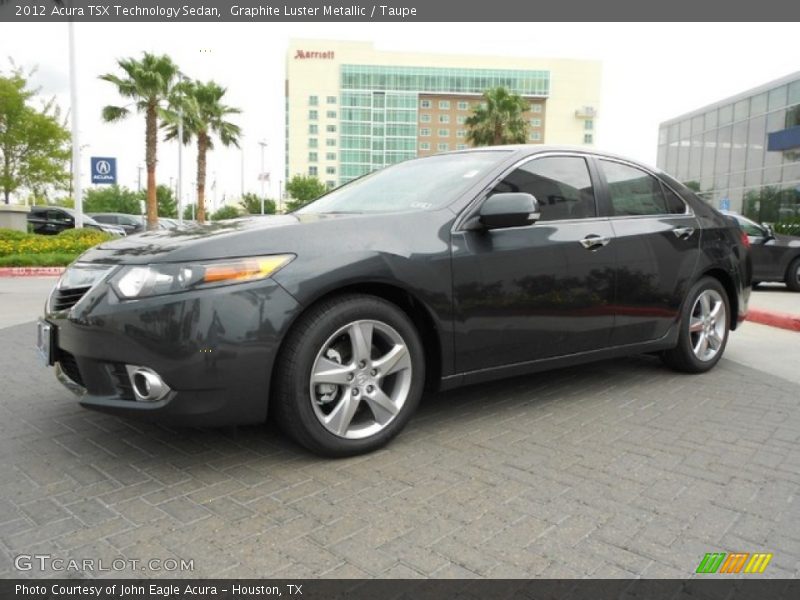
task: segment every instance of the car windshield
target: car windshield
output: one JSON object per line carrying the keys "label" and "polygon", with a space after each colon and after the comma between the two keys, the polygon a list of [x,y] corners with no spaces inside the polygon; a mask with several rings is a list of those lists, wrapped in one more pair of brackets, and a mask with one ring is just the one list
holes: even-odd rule
{"label": "car windshield", "polygon": [[507,151],[492,151],[470,152],[438,155],[406,161],[369,174],[327,194],[296,212],[302,214],[337,213],[375,213],[433,209],[445,206],[471,186],[507,155]]}

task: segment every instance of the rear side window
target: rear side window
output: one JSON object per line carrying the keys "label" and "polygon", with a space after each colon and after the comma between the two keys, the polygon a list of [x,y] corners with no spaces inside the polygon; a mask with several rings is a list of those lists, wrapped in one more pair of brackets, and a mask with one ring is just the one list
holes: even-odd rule
{"label": "rear side window", "polygon": [[642,170],[628,165],[600,159],[598,163],[607,181],[612,212],[613,216],[637,216],[650,215],[681,214],[685,212],[685,206],[679,197],[670,198],[669,203],[665,196],[660,183],[656,178]]}
{"label": "rear side window", "polygon": [[669,188],[662,184],[662,189],[665,197],[667,210],[669,214],[682,214],[686,212],[686,204],[678,195]]}
{"label": "rear side window", "polygon": [[541,221],[589,218],[596,216],[595,196],[587,164],[584,158],[570,156],[535,158],[511,172],[493,189],[491,193],[522,192],[533,194],[540,206]]}

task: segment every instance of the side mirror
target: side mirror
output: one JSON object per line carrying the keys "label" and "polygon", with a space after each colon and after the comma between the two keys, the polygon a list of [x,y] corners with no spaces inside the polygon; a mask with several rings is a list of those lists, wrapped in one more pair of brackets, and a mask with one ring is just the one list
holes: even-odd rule
{"label": "side mirror", "polygon": [[762,223],[762,226],[766,234],[766,238],[767,240],[775,238],[775,234],[774,230],[770,224]]}
{"label": "side mirror", "polygon": [[518,227],[530,225],[540,218],[538,201],[532,194],[515,192],[513,193],[498,193],[491,196],[484,201],[479,214],[479,220],[482,226],[487,229]]}

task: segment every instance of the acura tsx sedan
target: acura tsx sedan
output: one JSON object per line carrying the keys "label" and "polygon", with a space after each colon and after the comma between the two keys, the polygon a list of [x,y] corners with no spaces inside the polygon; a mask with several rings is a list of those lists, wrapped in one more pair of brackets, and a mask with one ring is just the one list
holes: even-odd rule
{"label": "acura tsx sedan", "polygon": [[329,456],[353,455],[381,447],[407,424],[425,389],[440,389],[635,353],[658,353],[670,367],[689,373],[707,372],[721,359],[729,334],[745,316],[751,284],[747,239],[733,220],[713,210],[672,177],[630,160],[597,152],[545,146],[510,146],[446,153],[396,164],[346,184],[290,215],[222,222],[192,229],[151,232],[102,244],[86,252],[66,270],[50,296],[38,330],[41,355],[85,407],[119,415],[187,425],[218,425],[262,422],[271,414],[291,437],[314,452]]}

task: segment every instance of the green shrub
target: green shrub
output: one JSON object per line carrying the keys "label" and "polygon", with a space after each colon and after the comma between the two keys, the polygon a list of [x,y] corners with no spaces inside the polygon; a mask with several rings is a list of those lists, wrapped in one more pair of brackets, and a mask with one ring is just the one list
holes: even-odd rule
{"label": "green shrub", "polygon": [[776,222],[773,226],[774,231],[779,234],[796,236],[800,236],[800,218],[793,219]]}
{"label": "green shrub", "polygon": [[221,207],[215,212],[211,215],[211,220],[214,221],[228,219],[232,219],[241,216],[239,210],[233,206],[227,205]]}
{"label": "green shrub", "polygon": [[35,254],[0,256],[0,267],[22,267],[45,266],[66,266],[75,260],[80,254],[60,253],[45,253],[41,254]]}
{"label": "green shrub", "polygon": [[2,230],[0,237],[0,257],[39,255],[72,255],[76,256],[93,246],[114,238],[112,235],[97,230],[86,229],[82,230],[67,230],[55,236],[27,234],[20,232],[11,232],[5,237],[7,230]]}
{"label": "green shrub", "polygon": [[25,232],[12,229],[0,228],[0,241],[14,241],[24,239],[31,234]]}

